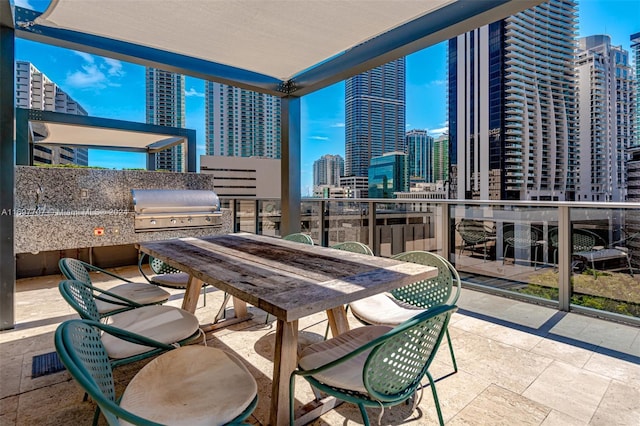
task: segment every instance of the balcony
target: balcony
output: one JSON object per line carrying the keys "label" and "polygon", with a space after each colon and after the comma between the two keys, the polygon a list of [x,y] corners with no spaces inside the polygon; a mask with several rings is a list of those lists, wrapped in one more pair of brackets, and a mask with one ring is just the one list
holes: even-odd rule
{"label": "balcony", "polygon": [[[640,391],[640,329],[571,313],[559,313],[554,309],[495,296],[465,288],[458,303],[460,310],[455,314],[449,327],[459,369],[457,374],[450,375],[452,367],[446,345],[442,345],[431,368],[437,386],[445,423],[479,425],[503,423],[540,425],[553,420],[565,424],[586,424],[597,421],[631,425],[637,418],[637,396]],[[82,391],[65,370],[34,378],[32,369],[33,357],[53,352],[53,332],[59,322],[76,316],[61,298],[56,287],[61,275],[18,280],[16,329],[0,333],[0,352],[3,361],[0,400],[2,404],[2,424],[56,425],[65,424],[90,424],[95,406],[91,401],[83,401]],[[268,424],[275,325],[272,318],[265,323],[265,313],[250,306],[253,319],[207,335],[208,344],[237,354],[246,361],[251,372],[258,382],[259,403],[248,423],[254,425]],[[415,413],[408,404],[385,409],[381,424],[437,424],[437,416],[428,388]],[[316,425],[360,424],[361,420],[356,406],[345,403],[321,416]],[[323,339],[327,319],[325,314],[317,314],[300,322],[300,341],[305,344]],[[222,292],[207,286],[207,307],[200,302],[196,311],[197,317],[210,321],[223,297]],[[116,388],[120,392],[147,360],[115,369]],[[310,388],[300,381],[296,389],[296,404],[312,400]],[[140,279],[137,267],[121,267],[116,272],[132,279]],[[169,305],[180,306],[183,293],[173,290]],[[106,289],[113,284],[107,277],[94,275],[95,282]],[[368,409],[370,418],[376,419],[380,409]],[[352,328],[362,325],[349,316]]]}

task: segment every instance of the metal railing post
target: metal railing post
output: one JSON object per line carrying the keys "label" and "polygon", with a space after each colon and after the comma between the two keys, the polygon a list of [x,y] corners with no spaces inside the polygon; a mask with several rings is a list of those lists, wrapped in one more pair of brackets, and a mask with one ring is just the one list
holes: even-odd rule
{"label": "metal railing post", "polygon": [[[442,256],[448,260],[454,260],[450,259],[451,247],[451,237],[454,231],[450,222],[450,205],[442,203],[441,205],[442,207],[441,222],[436,224],[443,230],[442,235]],[[437,204],[436,207],[437,210]]]}
{"label": "metal railing post", "polygon": [[254,208],[255,215],[254,216],[254,229],[255,234],[262,234],[261,230],[259,227],[260,223],[259,216],[260,200],[256,198]]}
{"label": "metal railing post", "polygon": [[328,231],[325,222],[328,216],[326,214],[327,202],[323,200],[324,201],[320,201],[320,214],[319,218],[320,222],[319,226],[320,232],[320,244],[324,247],[328,247]]}
{"label": "metal railing post", "polygon": [[369,232],[369,244],[371,248],[375,255],[380,255],[377,245],[376,230],[376,203],[371,201],[372,202],[368,202],[368,206],[369,212],[368,216]]}
{"label": "metal railing post", "polygon": [[569,311],[571,299],[571,266],[572,262],[571,255],[572,244],[570,228],[570,211],[568,206],[559,206],[558,217],[558,288],[559,292],[558,296],[559,310],[564,311]]}

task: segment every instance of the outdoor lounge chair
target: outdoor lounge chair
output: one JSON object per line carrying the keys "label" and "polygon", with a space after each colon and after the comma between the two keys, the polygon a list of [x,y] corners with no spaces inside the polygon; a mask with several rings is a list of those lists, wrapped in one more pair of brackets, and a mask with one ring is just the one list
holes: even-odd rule
{"label": "outdoor lounge chair", "polygon": [[200,346],[191,346],[175,349],[161,355],[147,364],[133,377],[120,398],[116,398],[112,369],[107,351],[101,338],[99,330],[104,334],[119,331],[99,323],[80,320],[72,320],[62,323],[57,329],[55,335],[55,346],[62,362],[73,377],[98,405],[94,419],[94,426],[101,410],[109,425],[120,425],[121,421],[136,425],[167,424],[211,425],[238,424],[251,415],[257,404],[257,386],[256,381],[241,361],[231,354],[216,348]]}
{"label": "outdoor lounge chair", "polygon": [[537,257],[537,248],[545,244],[547,242],[541,240],[542,236],[542,232],[534,227],[519,227],[509,229],[504,232],[504,250],[502,264],[504,264],[508,249],[511,247],[513,251],[514,266],[516,262],[517,254],[517,250],[531,250],[533,255],[534,271],[537,267],[538,262]]}
{"label": "outdoor lounge chair", "polygon": [[[436,267],[439,275],[431,279],[416,282],[394,290],[386,294],[379,294],[352,302],[350,306],[352,314],[361,322],[368,325],[384,325],[393,327],[398,325],[421,312],[429,311],[435,307],[446,304],[453,305],[457,302],[461,289],[461,281],[458,273],[451,263],[439,255],[424,251],[412,251],[401,253],[391,258]],[[454,371],[458,371],[456,360],[448,330],[445,329]]]}
{"label": "outdoor lounge chair", "polygon": [[[174,347],[189,343],[204,335],[200,328],[198,319],[192,314],[177,307],[154,305],[139,307],[104,317],[103,321],[111,326],[122,330],[121,334],[139,335],[157,342]],[[94,299],[94,291],[100,291],[90,285],[76,280],[62,280],[59,285],[60,293],[67,302],[83,319],[98,322],[103,318],[99,315]],[[113,366],[124,364],[156,355],[166,350],[166,348],[149,347],[105,333],[102,340]]]}
{"label": "outdoor lounge chair", "polygon": [[486,261],[489,252],[488,243],[495,242],[495,231],[487,226],[484,222],[471,219],[463,219],[456,225],[456,229],[463,241],[459,254],[461,256],[466,248],[473,253],[477,246],[481,245],[483,248],[483,259]]}
{"label": "outdoor lounge chair", "polygon": [[290,380],[290,419],[293,426],[294,412],[295,382],[296,376],[303,376],[314,388],[340,399],[358,405],[365,425],[370,425],[365,407],[383,407],[397,405],[409,399],[421,387],[421,381],[426,374],[429,381],[440,425],[444,425],[434,380],[429,372],[429,368],[447,328],[450,316],[458,308],[448,305],[442,305],[421,313],[394,328],[386,326],[367,326],[354,329],[334,338],[313,344],[303,349],[299,356],[298,367],[292,374]]}
{"label": "outdoor lounge chair", "polygon": [[94,271],[106,274],[123,282],[123,284],[118,285],[109,289],[108,292],[94,293],[96,306],[100,315],[105,316],[137,307],[147,305],[164,304],[169,298],[170,294],[164,290],[146,283],[137,283],[113,273],[73,258],[63,258],[59,260],[59,267],[63,275],[68,279],[81,281],[86,284],[93,286],[89,272]]}

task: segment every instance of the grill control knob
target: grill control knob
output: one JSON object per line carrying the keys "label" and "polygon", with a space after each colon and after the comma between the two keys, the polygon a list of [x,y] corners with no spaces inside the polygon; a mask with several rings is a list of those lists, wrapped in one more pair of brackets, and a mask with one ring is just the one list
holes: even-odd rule
{"label": "grill control knob", "polygon": [[176,224],[177,222],[177,220],[173,218],[169,221],[173,224]]}
{"label": "grill control knob", "polygon": [[208,216],[206,216],[205,219],[205,221],[210,222],[211,222],[211,218]]}
{"label": "grill control knob", "polygon": [[157,223],[155,219],[151,219],[153,220],[150,220],[150,224],[153,225],[155,225]]}
{"label": "grill control knob", "polygon": [[194,222],[193,221],[193,220],[190,216],[188,219],[187,217],[187,222],[190,223]]}

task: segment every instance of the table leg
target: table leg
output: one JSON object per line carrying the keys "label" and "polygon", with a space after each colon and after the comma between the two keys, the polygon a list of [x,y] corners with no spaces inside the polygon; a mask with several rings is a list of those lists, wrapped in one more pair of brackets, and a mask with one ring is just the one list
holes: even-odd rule
{"label": "table leg", "polygon": [[298,321],[287,322],[277,319],[273,377],[269,425],[276,426],[282,426],[289,425],[289,382],[290,376],[296,367],[297,363],[298,327]]}
{"label": "table leg", "polygon": [[327,310],[327,314],[330,328],[334,337],[347,331],[350,329],[347,317],[346,310],[344,306],[339,307]]}
{"label": "table leg", "polygon": [[183,301],[182,308],[183,309],[191,313],[195,313],[199,296],[203,285],[203,281],[191,275],[188,281]]}

